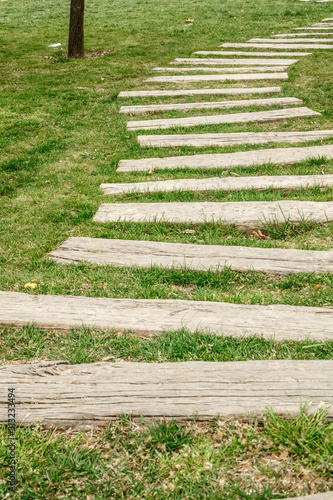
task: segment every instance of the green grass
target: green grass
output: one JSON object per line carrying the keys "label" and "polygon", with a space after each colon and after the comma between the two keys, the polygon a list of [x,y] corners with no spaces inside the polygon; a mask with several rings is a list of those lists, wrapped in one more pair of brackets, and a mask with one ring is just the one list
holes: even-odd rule
{"label": "green grass", "polygon": [[[310,415],[305,405],[298,416],[286,421],[269,410],[261,423],[251,417],[249,422],[238,420],[221,421],[217,418],[209,424],[201,424],[195,421],[180,425],[172,421],[161,420],[148,424],[133,422],[125,416],[114,425],[103,431],[60,433],[54,430],[42,430],[39,426],[16,429],[16,451],[19,463],[17,497],[23,499],[39,498],[116,499],[212,499],[242,499],[261,500],[274,499],[329,490],[332,485],[333,424],[325,420],[326,411],[323,407]],[[0,491],[4,497],[7,493],[6,476],[8,432],[3,426],[0,430]]]}
{"label": "green grass", "polygon": [[186,330],[180,330],[176,332],[168,332],[156,337],[139,337],[130,332],[121,335],[116,331],[101,331],[89,329],[78,329],[67,332],[43,331],[32,326],[20,328],[7,327],[2,330],[0,337],[0,363],[17,361],[24,362],[31,362],[43,359],[55,360],[59,359],[67,361],[72,364],[89,363],[104,361],[132,361],[153,363],[157,362],[204,361],[227,362],[235,361],[291,359],[297,360],[332,359],[333,353],[333,340],[314,341],[310,338],[302,341],[278,341],[257,336],[234,338],[230,336],[217,336],[212,334],[192,333]]}
{"label": "green grass", "polygon": [[[231,227],[219,225],[143,224],[126,223],[96,224],[91,221],[101,202],[212,201],[278,200],[289,199],[331,201],[333,191],[317,189],[194,193],[134,194],[103,198],[99,185],[103,182],[130,182],[179,178],[199,178],[228,175],[333,174],[333,162],[324,158],[293,165],[191,171],[187,169],[124,174],[115,173],[120,159],[127,159],[221,152],[221,148],[140,148],[136,133],[126,131],[126,120],[136,118],[118,114],[121,105],[244,99],[255,96],[203,96],[170,98],[116,99],[119,91],[145,89],[204,88],[208,84],[200,82],[189,85],[151,84],[145,82],[153,67],[167,66],[176,57],[189,57],[195,50],[217,50],[222,41],[241,42],[253,37],[264,37],[331,17],[331,4],[305,4],[296,0],[238,0],[184,1],[138,0],[89,1],[86,6],[85,33],[87,56],[83,61],[66,59],[69,9],[68,2],[8,0],[0,3],[0,211],[0,290],[44,294],[223,301],[247,304],[284,304],[333,307],[331,274],[301,274],[284,277],[255,272],[239,273],[226,269],[220,273],[174,270],[121,268],[84,264],[62,266],[46,258],[68,235],[191,243],[328,250],[333,248],[333,225],[304,221],[299,226],[266,224],[267,240],[256,240]],[[332,427],[321,410],[314,418],[303,412],[291,422],[269,413],[264,422],[220,421],[207,425],[194,422],[181,426],[175,423],[136,424],[125,418],[106,430],[86,433],[47,431],[37,427],[17,428],[18,480],[17,498],[75,498],[93,500],[105,498],[190,499],[222,498],[259,500],[332,490]],[[332,341],[277,342],[256,336],[238,339],[178,331],[151,338],[138,338],[134,334],[109,331],[75,330],[66,333],[44,332],[35,327],[3,328],[0,333],[0,363],[62,358],[72,363],[124,360],[154,362],[198,360],[229,361],[259,359],[332,359]],[[281,96],[299,97],[305,105],[322,113],[321,117],[268,123],[219,125],[169,130],[173,132],[252,132],[333,129],[333,94],[332,51],[322,50],[302,59],[289,70],[289,81],[252,82],[251,86],[282,86]],[[0,496],[7,495],[7,429],[0,429]],[[224,147],[223,152],[265,149],[267,145]],[[183,116],[177,111],[145,115],[141,119]],[[210,87],[248,86],[244,82],[213,82]],[[254,107],[226,109],[223,113],[275,109]],[[185,116],[218,114],[220,110],[188,111]],[[36,290],[27,292],[23,285],[35,280]],[[331,144],[330,138],[307,145]],[[63,43],[60,50],[47,47],[56,42]],[[195,18],[193,25],[184,24],[187,17]],[[158,130],[139,133],[166,133]],[[271,148],[286,146],[276,143]]]}

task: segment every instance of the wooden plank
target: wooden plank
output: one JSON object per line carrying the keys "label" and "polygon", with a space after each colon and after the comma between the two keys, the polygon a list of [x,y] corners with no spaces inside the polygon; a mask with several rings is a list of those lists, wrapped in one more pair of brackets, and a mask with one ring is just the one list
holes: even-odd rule
{"label": "wooden plank", "polygon": [[333,27],[333,23],[329,22],[321,22],[319,23],[314,23],[310,26],[313,27]]}
{"label": "wooden plank", "polygon": [[288,73],[283,73],[273,72],[271,73],[255,73],[233,74],[205,75],[192,75],[170,76],[165,76],[151,77],[146,80],[146,82],[170,82],[172,83],[200,81],[235,81],[258,80],[288,80]]}
{"label": "wooden plank", "polygon": [[325,30],[332,30],[332,27],[326,27],[328,26],[322,27],[313,27],[309,26],[307,27],[295,28],[291,28],[296,31],[303,30],[317,31],[318,30],[323,31],[323,34],[327,34],[325,32]]}
{"label": "wooden plank", "polygon": [[173,62],[169,63],[176,65],[180,64],[203,65],[243,65],[266,66],[272,65],[275,66],[286,66],[294,64],[298,62],[298,59],[294,59],[270,58],[272,59],[266,58],[262,59],[254,58],[241,58],[237,59],[219,58],[176,58]]}
{"label": "wooden plank", "polygon": [[177,103],[163,105],[157,104],[152,105],[130,106],[122,106],[119,111],[121,114],[130,114],[135,115],[145,113],[162,111],[173,110],[180,110],[182,111],[195,109],[212,109],[216,108],[225,109],[236,107],[263,106],[280,106],[299,105],[303,104],[303,101],[299,99],[291,97],[286,97],[282,98],[251,99],[243,100],[222,101],[208,102],[186,103],[177,104]]}
{"label": "wooden plank", "polygon": [[152,169],[169,169],[186,168],[207,169],[241,167],[247,167],[255,165],[275,164],[276,165],[291,164],[305,161],[311,158],[323,158],[323,161],[333,159],[333,144],[326,146],[298,147],[258,150],[232,153],[212,154],[205,154],[186,156],[179,156],[160,158],[155,158],[132,160],[121,160],[118,165],[117,172],[148,171]]}
{"label": "wooden plank", "polygon": [[176,73],[197,72],[204,71],[202,72],[233,73],[252,73],[275,72],[288,71],[288,65],[284,66],[262,66],[256,67],[252,66],[242,67],[228,67],[224,66],[223,68],[215,67],[198,67],[200,66],[192,67],[157,67],[153,68],[153,71],[162,72],[172,72]]}
{"label": "wooden plank", "polygon": [[205,89],[193,89],[171,90],[163,90],[141,91],[123,91],[118,94],[118,98],[141,97],[162,97],[169,96],[173,97],[178,96],[209,95],[232,95],[255,94],[270,93],[281,92],[281,87],[246,87],[244,88],[227,88]]}
{"label": "wooden plank", "polygon": [[175,191],[214,191],[223,190],[227,191],[252,189],[265,190],[270,188],[277,189],[297,189],[308,188],[316,186],[333,186],[333,174],[325,175],[303,175],[267,176],[245,177],[221,177],[194,179],[174,179],[163,181],[151,181],[135,183],[104,183],[99,186],[103,190],[105,195],[117,195],[127,193],[170,192]]}
{"label": "wooden plank", "polygon": [[[320,33],[312,32],[308,33],[304,32],[306,33],[301,33],[285,34],[281,34],[273,35],[271,36],[275,38],[284,37],[292,37],[311,36],[322,36],[323,34],[324,33]],[[325,32],[325,36],[329,35],[333,35],[333,33],[327,32]]]}
{"label": "wooden plank", "polygon": [[[329,492],[316,494],[314,495],[310,495],[299,497],[296,498],[299,500],[333,500],[333,492],[331,491]],[[295,500],[295,497],[286,499],[284,500]]]}
{"label": "wooden plank", "polygon": [[308,338],[321,340],[333,338],[333,309],[321,307],[304,307],[284,305],[271,305],[267,306],[234,304],[203,301],[177,300],[115,299],[80,296],[42,295],[33,295],[25,293],[0,291],[0,324],[20,326],[32,323],[43,329],[64,330],[86,326],[91,328],[129,330],[140,334],[149,333],[161,333],[168,330],[175,330],[185,327],[190,331],[212,332],[218,335],[231,335],[238,337],[245,335],[262,335],[266,338],[274,337],[278,340],[294,339],[299,340]]}
{"label": "wooden plank", "polygon": [[333,18],[325,18],[327,19],[324,19],[320,22],[333,22]]}
{"label": "wooden plank", "polygon": [[258,49],[268,48],[285,50],[302,49],[313,49],[311,50],[318,49],[329,49],[333,48],[333,45],[328,45],[317,43],[318,44],[304,43],[294,44],[290,43],[290,44],[285,43],[277,44],[270,41],[270,43],[225,43],[221,45],[221,47],[232,48],[260,48]]}
{"label": "wooden plank", "polygon": [[254,271],[283,274],[322,272],[333,273],[333,251],[315,251],[274,248],[258,248],[235,246],[203,245],[142,241],[79,237],[71,237],[61,244],[58,249],[49,254],[52,259],[63,264],[69,264],[83,261],[103,265],[111,265],[119,267],[134,267],[148,268],[155,266],[166,268],[185,268],[203,271],[221,271],[226,267],[238,271]]}
{"label": "wooden plank", "polygon": [[160,147],[177,147],[181,146],[202,147],[211,146],[211,145],[224,147],[225,146],[243,144],[260,144],[278,142],[294,143],[312,141],[333,136],[333,130],[327,131],[315,131],[293,132],[268,132],[256,133],[252,132],[238,133],[193,134],[155,135],[146,135],[138,136],[138,140],[141,146]]}
{"label": "wooden plank", "polygon": [[300,38],[296,40],[285,40],[284,38],[278,39],[267,38],[267,39],[258,38],[254,38],[249,41],[251,43],[274,43],[281,44],[286,43],[290,44],[297,43],[301,43],[316,44],[321,43],[332,42],[332,38],[320,38],[322,39],[317,38],[313,39],[305,38]]}
{"label": "wooden plank", "polygon": [[152,222],[156,223],[160,222],[193,224],[216,223],[228,225],[232,224],[244,230],[251,230],[263,227],[265,224],[273,222],[278,225],[283,225],[287,220],[291,223],[297,224],[304,220],[320,223],[327,223],[333,221],[333,202],[321,202],[292,200],[244,202],[171,202],[149,203],[105,203],[100,206],[93,220],[100,223],[119,222]]}
{"label": "wooden plank", "polygon": [[[269,409],[288,418],[298,415],[303,401],[312,401],[308,413],[315,413],[317,406],[324,403],[328,406],[327,417],[333,418],[333,401],[332,360],[254,360],[250,361],[218,362],[195,361],[171,363],[115,362],[104,362],[71,365],[63,361],[43,361],[35,364],[5,365],[0,367],[1,380],[4,387],[16,387],[16,423],[27,425],[36,422],[61,427],[84,427],[107,425],[125,413],[133,419],[143,418],[149,420],[163,417],[181,420],[193,420],[194,415],[200,420],[214,420],[218,414],[221,419],[246,417],[250,414],[262,418]],[[0,424],[6,424],[8,419],[8,403],[3,397],[0,404]]]}
{"label": "wooden plank", "polygon": [[311,55],[311,52],[306,53],[302,52],[261,52],[257,51],[253,52],[245,51],[229,51],[222,50],[218,51],[197,51],[193,54],[202,55],[215,55],[223,57],[228,56],[234,56],[236,55],[246,57],[279,57],[283,56],[284,58],[293,57],[298,57]]}
{"label": "wooden plank", "polygon": [[256,112],[240,113],[233,113],[222,115],[206,115],[182,118],[156,119],[136,121],[131,121],[127,122],[127,130],[133,130],[167,129],[174,127],[190,127],[200,125],[216,124],[239,123],[260,122],[275,121],[296,118],[303,118],[308,117],[321,116],[321,114],[305,107],[291,108]]}

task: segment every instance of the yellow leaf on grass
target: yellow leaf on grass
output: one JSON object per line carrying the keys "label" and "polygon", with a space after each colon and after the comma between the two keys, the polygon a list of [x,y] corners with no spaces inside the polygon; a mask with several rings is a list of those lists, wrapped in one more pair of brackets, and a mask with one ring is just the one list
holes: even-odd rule
{"label": "yellow leaf on grass", "polygon": [[37,288],[37,284],[35,283],[31,283],[29,282],[25,284],[24,287],[26,289],[35,289]]}

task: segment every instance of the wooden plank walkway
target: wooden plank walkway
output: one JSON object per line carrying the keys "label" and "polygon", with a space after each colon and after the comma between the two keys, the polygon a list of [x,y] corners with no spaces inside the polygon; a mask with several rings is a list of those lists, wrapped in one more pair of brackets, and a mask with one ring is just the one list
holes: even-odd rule
{"label": "wooden plank walkway", "polygon": [[163,158],[146,158],[138,160],[120,160],[117,170],[117,172],[124,172],[143,171],[158,168],[176,169],[177,168],[196,168],[208,170],[213,168],[250,167],[254,165],[264,165],[268,164],[279,165],[289,165],[307,160],[311,158],[326,158],[329,160],[333,159],[333,145],[327,146],[315,146],[296,148],[287,148],[265,149],[235,153],[206,154],[186,156],[171,156]]}
{"label": "wooden plank walkway", "polygon": [[190,66],[186,67],[180,67],[176,66],[168,67],[156,67],[152,69],[152,71],[163,72],[172,72],[176,73],[179,72],[183,73],[192,72],[200,72],[233,73],[252,73],[275,72],[288,71],[288,64],[283,66],[261,66],[257,67],[253,66],[239,67],[229,67],[225,66],[221,67],[210,67],[206,66],[202,67],[197,66],[193,67]]}
{"label": "wooden plank walkway", "polygon": [[290,108],[266,111],[241,113],[233,113],[221,115],[206,115],[182,118],[156,119],[136,121],[131,121],[127,122],[127,130],[141,130],[166,129],[176,127],[189,127],[201,125],[217,124],[240,123],[278,121],[288,119],[321,116],[321,113],[316,112],[306,107],[297,107],[293,108]]}
{"label": "wooden plank walkway", "polygon": [[169,63],[176,65],[180,64],[203,65],[240,65],[267,66],[271,65],[276,66],[286,66],[294,64],[298,62],[298,59],[272,58],[263,59],[255,58],[241,58],[237,59],[219,58],[176,58],[173,62]]}
{"label": "wooden plank walkway", "polygon": [[322,158],[333,159],[333,144],[326,146],[322,146],[282,148],[259,150],[232,153],[212,154],[206,154],[186,156],[179,156],[160,158],[151,158],[135,160],[121,160],[118,165],[117,172],[147,171],[153,169],[168,169],[187,168],[206,169],[239,167],[246,167],[256,165],[274,164],[278,165],[298,163],[311,158]]}
{"label": "wooden plank walkway", "polygon": [[252,132],[230,133],[200,134],[148,135],[138,136],[138,140],[141,146],[162,147],[171,147],[188,146],[195,147],[218,146],[224,147],[229,145],[248,144],[259,144],[277,142],[295,143],[311,141],[331,137],[333,136],[333,130],[323,131],[317,131],[289,132],[264,132],[258,133]]}
{"label": "wooden plank walkway", "polygon": [[[171,363],[105,362],[71,365],[64,361],[45,361],[35,364],[5,365],[0,367],[0,376],[4,387],[14,386],[18,395],[16,402],[17,422],[26,425],[36,422],[60,427],[97,426],[105,425],[125,414],[134,419],[174,418],[178,420],[192,420],[194,415],[200,420],[212,420],[218,415],[223,419],[234,417],[263,416],[268,409],[286,417],[297,416],[304,401],[311,401],[310,413],[314,413],[318,405],[323,402],[328,405],[328,417],[333,418],[333,401],[332,360],[310,360],[304,361],[282,360],[263,361],[255,360],[243,362],[204,362],[196,361]],[[2,399],[0,406],[0,424],[6,423],[8,418],[7,402]]]}
{"label": "wooden plank walkway", "polygon": [[328,26],[322,27],[312,27],[306,26],[308,27],[304,27],[292,28],[292,30],[298,31],[302,30],[317,31],[321,31],[324,36],[328,30],[332,30],[333,28],[331,27],[326,27]]}
{"label": "wooden plank walkway", "polygon": [[215,55],[223,57],[228,56],[233,56],[238,55],[236,56],[251,57],[282,57],[286,58],[291,57],[299,57],[311,55],[311,52],[306,53],[304,52],[261,52],[257,51],[253,52],[245,51],[232,51],[221,50],[217,51],[197,51],[192,54],[197,55]]}
{"label": "wooden plank walkway", "polygon": [[333,309],[322,307],[304,307],[284,305],[248,305],[217,302],[182,300],[115,299],[88,297],[84,296],[34,295],[24,293],[0,291],[0,325],[12,325],[19,326],[33,324],[43,329],[64,331],[84,326],[103,329],[130,330],[139,334],[160,333],[169,330],[177,330],[185,327],[190,331],[212,332],[218,335],[231,335],[236,337],[262,335],[266,338],[303,340],[307,338],[315,340],[333,339]]}
{"label": "wooden plank walkway", "polygon": [[205,102],[163,104],[165,105],[158,104],[148,105],[126,106],[122,106],[119,111],[122,114],[130,114],[135,115],[153,112],[173,110],[178,110],[185,111],[195,109],[215,109],[213,108],[227,109],[235,107],[266,106],[279,106],[302,105],[303,101],[299,99],[291,97],[283,97],[281,98],[249,99],[225,101]]}
{"label": "wooden plank walkway", "polygon": [[284,43],[278,44],[272,42],[268,43],[253,43],[249,42],[245,43],[223,43],[220,47],[231,48],[260,48],[258,49],[268,48],[285,50],[302,49],[309,49],[313,50],[318,49],[322,50],[323,49],[332,49],[333,45],[318,44],[304,43],[294,44],[290,43],[290,44]]}
{"label": "wooden plank walkway", "polygon": [[255,73],[233,74],[205,75],[193,75],[171,76],[165,76],[151,77],[146,80],[146,82],[166,82],[177,83],[199,81],[227,81],[225,80],[233,81],[262,80],[288,80],[288,73],[283,73],[273,72],[271,73]]}
{"label": "wooden plank walkway", "polygon": [[288,200],[278,201],[230,202],[171,202],[149,203],[106,203],[101,205],[92,220],[100,223],[119,222],[134,222],[138,223],[149,222],[159,222],[195,224],[213,223],[224,224],[233,224],[241,229],[249,231],[264,226],[268,222],[280,225],[284,224],[287,220],[291,223],[297,224],[304,220],[319,223],[333,222],[333,202],[323,202]]}
{"label": "wooden plank walkway", "polygon": [[333,173],[326,175],[291,175],[244,177],[221,177],[194,179],[174,179],[162,181],[153,181],[133,183],[104,183],[99,186],[103,190],[105,195],[116,195],[135,192],[139,193],[156,192],[189,191],[217,191],[221,190],[228,191],[254,189],[258,190],[275,189],[295,189],[308,188],[316,186],[333,186]]}
{"label": "wooden plank walkway", "polygon": [[302,43],[320,44],[323,43],[332,43],[332,38],[323,38],[319,39],[317,38],[313,39],[305,38],[304,39],[300,38],[296,40],[286,40],[283,38],[279,39],[265,38],[254,38],[249,41],[251,43],[274,43],[281,44],[286,43],[290,44],[297,43],[295,44]]}
{"label": "wooden plank walkway", "polygon": [[311,495],[307,495],[307,496],[288,498],[284,500],[333,500],[333,492],[332,491],[330,492],[322,493]]}
{"label": "wooden plank walkway", "polygon": [[281,92],[281,87],[246,87],[244,88],[227,88],[205,89],[193,89],[171,90],[162,90],[140,91],[123,91],[118,94],[118,98],[143,97],[163,97],[168,96],[172,97],[181,96],[208,95],[234,95],[253,94],[272,93]]}
{"label": "wooden plank walkway", "polygon": [[333,23],[329,22],[321,22],[319,23],[315,23],[311,24],[311,27],[333,27]]}
{"label": "wooden plank walkway", "polygon": [[[278,38],[287,37],[285,38],[292,37],[290,38],[295,37],[310,36],[308,37],[315,36],[322,36],[323,34],[324,33],[310,32],[309,33],[303,32],[305,33],[295,33],[289,34],[291,33],[286,34],[284,33],[282,34],[272,35],[273,38]],[[324,32],[325,36],[329,35],[333,35],[333,31],[332,33],[328,32]]]}
{"label": "wooden plank walkway", "polygon": [[203,271],[220,271],[227,267],[237,271],[253,271],[282,274],[321,272],[333,273],[333,251],[314,251],[291,249],[209,245],[204,245],[142,241],[79,237],[71,237],[60,245],[58,249],[49,254],[52,259],[60,263],[67,264],[83,261],[103,265],[111,265],[121,267],[134,267],[148,268],[155,266],[166,268],[185,268]]}

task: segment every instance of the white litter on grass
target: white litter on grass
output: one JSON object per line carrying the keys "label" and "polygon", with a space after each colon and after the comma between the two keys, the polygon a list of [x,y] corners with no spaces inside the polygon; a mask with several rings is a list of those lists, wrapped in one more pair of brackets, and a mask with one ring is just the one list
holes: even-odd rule
{"label": "white litter on grass", "polygon": [[62,45],[61,43],[55,43],[57,44],[52,44],[48,46],[50,47],[54,48],[52,47],[58,47]]}

